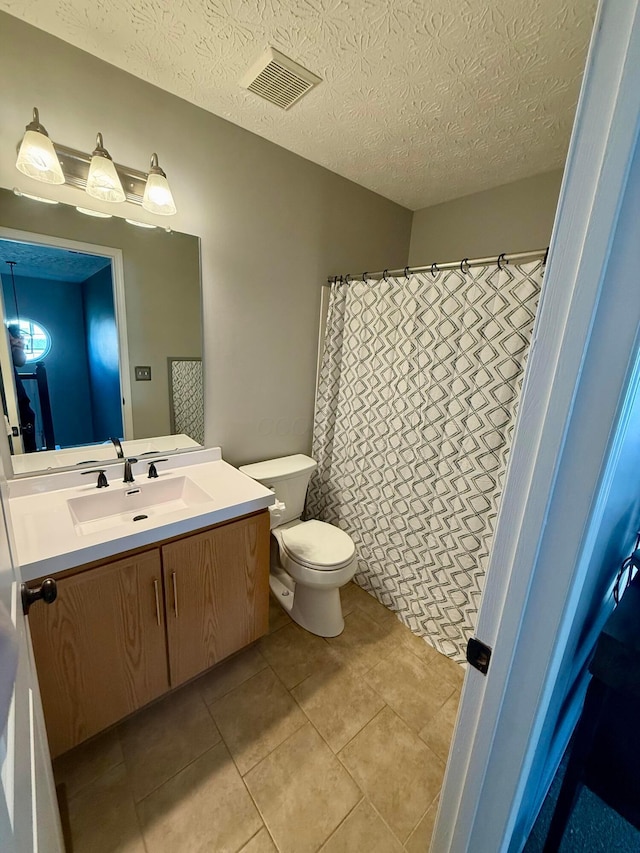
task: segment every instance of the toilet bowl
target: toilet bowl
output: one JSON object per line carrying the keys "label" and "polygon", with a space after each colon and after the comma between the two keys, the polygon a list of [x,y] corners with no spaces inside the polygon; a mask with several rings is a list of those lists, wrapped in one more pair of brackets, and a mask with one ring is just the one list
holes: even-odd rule
{"label": "toilet bowl", "polygon": [[338,636],[344,628],[339,589],[353,578],[357,565],[355,546],[349,535],[333,525],[316,520],[302,521],[300,517],[302,513],[308,481],[317,464],[309,457],[300,454],[241,467],[240,471],[272,489],[276,493],[277,503],[271,510],[271,541],[270,588],[279,603],[299,625],[314,634],[325,637]]}

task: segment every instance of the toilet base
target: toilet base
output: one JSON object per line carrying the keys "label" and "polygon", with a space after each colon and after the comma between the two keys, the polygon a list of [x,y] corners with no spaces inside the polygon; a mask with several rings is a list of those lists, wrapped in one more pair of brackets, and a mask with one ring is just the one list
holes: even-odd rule
{"label": "toilet base", "polygon": [[294,621],[309,632],[322,637],[335,637],[342,633],[344,627],[339,588],[313,587],[305,586],[292,580],[290,576],[281,569],[272,570],[270,577],[270,588],[278,602]]}

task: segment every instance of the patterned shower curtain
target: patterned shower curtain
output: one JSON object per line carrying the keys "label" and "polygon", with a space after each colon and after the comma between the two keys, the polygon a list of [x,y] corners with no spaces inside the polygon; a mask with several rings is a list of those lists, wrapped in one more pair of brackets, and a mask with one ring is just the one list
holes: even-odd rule
{"label": "patterned shower curtain", "polygon": [[472,267],[466,274],[459,270],[417,274],[384,280],[332,284],[316,408],[312,454],[319,464],[309,488],[306,516],[331,522],[349,533],[355,541],[359,561],[355,580],[440,651],[462,662],[468,638],[474,631],[543,274],[543,263],[539,261],[521,265]]}

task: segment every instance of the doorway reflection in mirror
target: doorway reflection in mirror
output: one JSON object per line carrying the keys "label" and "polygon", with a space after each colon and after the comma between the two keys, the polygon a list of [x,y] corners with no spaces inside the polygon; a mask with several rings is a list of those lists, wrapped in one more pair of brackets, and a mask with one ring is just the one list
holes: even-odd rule
{"label": "doorway reflection in mirror", "polygon": [[55,247],[10,240],[0,240],[0,259],[13,263],[13,276],[2,275],[3,316],[8,327],[13,366],[12,382],[4,377],[5,413],[11,423],[11,412],[17,410],[20,423],[20,436],[12,436],[14,452],[32,452],[105,442],[113,436],[123,438],[117,333],[110,258]]}

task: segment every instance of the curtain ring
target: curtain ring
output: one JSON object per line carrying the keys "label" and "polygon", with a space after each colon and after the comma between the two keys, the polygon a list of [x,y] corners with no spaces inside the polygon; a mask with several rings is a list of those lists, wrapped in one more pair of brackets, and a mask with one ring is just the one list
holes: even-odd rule
{"label": "curtain ring", "polygon": [[388,269],[385,269],[383,273],[383,278],[385,282],[388,282]]}
{"label": "curtain ring", "polygon": [[368,272],[363,272],[362,277],[363,281],[366,285],[367,281]]}
{"label": "curtain ring", "polygon": [[434,261],[431,266],[431,274],[434,279],[439,271],[439,270],[436,263]]}
{"label": "curtain ring", "polygon": [[404,271],[404,275],[407,280],[409,279],[409,274],[410,270],[409,266],[405,266]]}
{"label": "curtain ring", "polygon": [[344,281],[345,284],[350,284],[352,279],[351,278],[350,274],[346,274]]}
{"label": "curtain ring", "polygon": [[[470,268],[469,264],[469,260],[470,259],[466,258],[461,261],[460,265],[460,269],[463,274],[467,274],[469,272]],[[466,264],[466,268],[465,270],[465,266]]]}
{"label": "curtain ring", "polygon": [[[503,271],[505,267],[502,264],[502,262],[505,258],[505,253],[501,253],[498,258],[497,261],[498,268]],[[506,264],[506,259],[505,262]]]}

